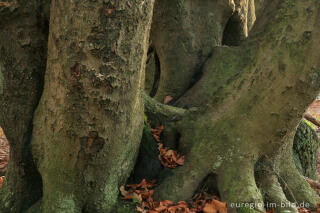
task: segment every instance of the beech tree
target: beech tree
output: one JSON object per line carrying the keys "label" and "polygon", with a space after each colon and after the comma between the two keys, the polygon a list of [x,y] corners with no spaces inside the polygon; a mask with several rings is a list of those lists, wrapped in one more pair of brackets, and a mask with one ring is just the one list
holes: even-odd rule
{"label": "beech tree", "polygon": [[[55,0],[12,0],[0,3],[0,123],[10,143],[10,159],[5,182],[0,192],[0,212],[120,212],[118,199],[120,186],[124,184],[132,171],[137,157],[143,129],[144,111],[149,123],[165,125],[165,143],[176,145],[180,153],[185,155],[185,165],[170,171],[159,184],[154,194],[155,198],[176,201],[189,199],[207,176],[214,173],[217,177],[216,183],[222,200],[230,203],[254,203],[256,211],[264,212],[263,203],[268,202],[289,204],[282,208],[279,204],[279,211],[286,209],[297,212],[290,202],[309,203],[314,209],[320,199],[298,172],[292,157],[293,136],[305,110],[320,91],[320,31],[319,20],[320,2],[316,0],[274,0],[270,1],[256,0],[83,0],[62,1]],[[168,105],[162,103],[168,96],[171,100]],[[148,51],[152,60],[147,60]]]}

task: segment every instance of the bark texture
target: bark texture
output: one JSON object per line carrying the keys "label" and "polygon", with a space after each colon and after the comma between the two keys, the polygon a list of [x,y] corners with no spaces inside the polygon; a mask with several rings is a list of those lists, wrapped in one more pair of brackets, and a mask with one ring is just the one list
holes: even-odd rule
{"label": "bark texture", "polygon": [[169,95],[176,99],[180,97],[197,79],[197,75],[200,74],[202,64],[210,55],[214,46],[221,45],[224,28],[229,18],[232,14],[235,8],[234,2],[229,0],[225,1],[217,0],[185,0],[165,0],[161,1],[156,1],[153,19],[151,37],[151,41],[156,53],[160,59],[161,74],[157,93],[155,98],[161,102],[165,96]]}
{"label": "bark texture", "polygon": [[47,31],[48,27],[46,23],[48,19],[45,8],[49,5],[47,1],[24,1],[9,1],[9,6],[0,6],[0,109],[0,125],[4,130],[10,144],[10,159],[6,176],[6,180],[0,192],[0,212],[7,213],[18,212],[22,212],[27,209],[32,205],[41,197],[42,191],[41,177],[37,170],[32,157],[30,143],[31,139],[33,114],[41,95],[43,84],[43,78],[45,69],[47,38]]}
{"label": "bark texture", "polygon": [[32,140],[33,151],[43,182],[42,212],[46,213],[57,212],[113,212],[119,192],[119,186],[123,184],[133,168],[139,146],[143,124],[143,99],[144,73],[153,5],[153,0],[147,1],[140,0],[112,1],[64,1],[52,0],[51,11],[47,66],[44,89],[39,105],[35,113]]}
{"label": "bark texture", "polygon": [[308,125],[305,121],[301,121],[299,125],[295,134],[293,145],[293,154],[296,166],[301,174],[312,179],[317,180],[318,178],[317,170],[318,160],[319,139],[314,129]]}
{"label": "bark texture", "polygon": [[[314,208],[319,199],[296,168],[293,157],[293,134],[306,108],[320,91],[320,28],[318,23],[320,15],[320,2],[316,0],[276,0],[272,1],[254,0],[160,0],[155,3],[154,16],[152,20],[154,0],[77,0],[69,1],[51,0],[48,54],[46,59],[47,34],[45,22],[48,1],[27,1],[17,0],[0,9],[0,89],[0,122],[10,142],[11,154],[6,183],[0,193],[0,212],[22,212],[29,208],[28,212],[60,213],[128,212],[129,206],[116,209],[119,187],[124,184],[132,169],[138,153],[143,126],[143,109],[145,101],[145,112],[152,122],[166,125],[165,137],[169,146],[176,146],[186,157],[185,165],[169,172],[156,191],[154,197],[176,201],[189,199],[203,180],[211,173],[217,180],[217,185],[221,198],[229,203],[253,203],[257,211],[264,212],[264,202],[286,203],[289,207],[279,208],[297,212],[296,208],[289,206],[293,202],[307,202]],[[147,76],[148,86],[145,90],[156,99],[144,94],[145,69],[151,21],[151,46],[154,56],[150,61],[151,77]],[[173,107],[158,103],[168,95],[173,97]],[[152,140],[150,133],[145,129],[145,141]],[[154,157],[145,155],[147,161]],[[158,169],[160,164],[154,161]]]}
{"label": "bark texture", "polygon": [[[185,108],[195,107],[200,108],[194,113],[188,114],[176,125],[180,135],[179,146],[180,151],[186,155],[186,162],[184,166],[173,171],[173,174],[161,183],[155,195],[161,198],[176,200],[184,200],[191,197],[197,186],[211,171],[218,175],[218,186],[221,198],[229,203],[249,203],[262,204],[262,209],[257,205],[256,209],[263,212],[263,204],[265,199],[257,185],[254,176],[256,162],[265,156],[273,162],[269,168],[266,164],[265,170],[278,171],[278,175],[262,181],[266,184],[271,184],[280,191],[276,197],[270,198],[279,202],[282,198],[287,202],[308,202],[314,208],[319,199],[296,169],[292,156],[293,133],[302,117],[303,113],[319,92],[319,82],[320,74],[319,53],[320,29],[318,25],[320,4],[314,0],[303,1],[290,0],[268,2],[268,7],[264,8],[263,14],[252,29],[250,37],[241,42],[239,47],[218,46],[213,48],[212,55],[205,63],[202,70],[203,74],[199,81],[181,97],[174,104]],[[161,65],[167,61],[161,57],[162,53],[156,52],[160,55],[161,75],[163,68],[168,75],[176,75],[177,69],[173,67],[190,60],[187,56],[175,59],[174,63],[168,64],[169,69]],[[280,185],[283,181],[290,188],[293,196],[280,190]],[[162,54],[167,55],[177,55],[172,47]],[[180,88],[178,84],[170,83],[172,91]],[[186,75],[181,73],[180,78]]]}

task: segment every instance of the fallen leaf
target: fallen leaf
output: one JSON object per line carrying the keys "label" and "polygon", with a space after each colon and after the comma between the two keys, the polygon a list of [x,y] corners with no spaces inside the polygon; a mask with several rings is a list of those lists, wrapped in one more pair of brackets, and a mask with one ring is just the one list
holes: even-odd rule
{"label": "fallen leaf", "polygon": [[121,195],[124,196],[128,196],[129,194],[129,192],[125,190],[125,188],[126,187],[122,186],[120,188]]}
{"label": "fallen leaf", "polygon": [[206,203],[202,211],[205,213],[216,213],[217,211],[217,209],[214,203],[210,202],[212,203]]}
{"label": "fallen leaf", "polygon": [[226,202],[222,202],[214,199],[213,201],[212,199],[212,202],[216,207],[219,212],[220,213],[227,213],[227,207]]}
{"label": "fallen leaf", "polygon": [[106,8],[105,11],[105,15],[108,16],[109,16],[113,13],[114,9],[115,8]]}
{"label": "fallen leaf", "polygon": [[168,103],[172,100],[173,100],[173,97],[169,95],[165,96],[163,100],[163,104],[167,104]]}
{"label": "fallen leaf", "polygon": [[0,7],[9,7],[11,4],[8,2],[0,2]]}
{"label": "fallen leaf", "polygon": [[5,176],[1,176],[0,179],[0,188],[1,188],[5,179]]}

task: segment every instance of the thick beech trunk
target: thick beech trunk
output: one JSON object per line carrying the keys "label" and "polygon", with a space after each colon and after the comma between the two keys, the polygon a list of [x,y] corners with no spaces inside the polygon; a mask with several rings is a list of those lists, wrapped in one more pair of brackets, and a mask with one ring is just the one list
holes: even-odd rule
{"label": "thick beech trunk", "polygon": [[144,72],[152,13],[153,1],[129,0],[112,3],[112,1],[74,1],[64,2],[53,0],[51,6],[48,58],[43,95],[35,114],[32,141],[33,150],[43,183],[43,193],[42,212],[111,212],[117,201],[120,185],[124,184],[134,164],[139,146],[143,124],[143,99],[142,94],[144,82]]}
{"label": "thick beech trunk", "polygon": [[[10,142],[11,154],[6,182],[0,193],[0,212],[7,212],[46,212],[115,212],[120,185],[124,184],[132,169],[138,152],[143,126],[143,100],[148,118],[156,124],[166,124],[165,143],[174,146],[177,139],[180,152],[186,155],[185,165],[174,170],[160,184],[155,193],[155,198],[170,199],[175,201],[189,199],[202,181],[210,174],[215,173],[221,198],[229,203],[256,203],[256,210],[264,212],[263,203],[267,201],[276,203],[307,202],[314,207],[319,199],[296,169],[292,155],[293,134],[306,108],[319,92],[320,83],[320,34],[319,19],[320,3],[316,0],[277,0],[269,2],[258,0],[198,0],[156,0],[153,20],[153,0],[94,1],[90,0],[51,1],[48,53],[46,57],[47,32],[44,23],[46,1],[12,1],[8,8],[0,8],[0,39],[0,122]],[[152,19],[151,43],[155,56],[152,61],[157,67],[153,72],[158,81],[151,89],[150,82],[147,91],[155,95],[155,100],[143,94],[145,66],[151,21]],[[161,101],[168,95],[173,97],[175,107],[160,104],[156,100]],[[255,8],[254,2],[259,2],[259,7]],[[44,75],[46,59],[47,63],[45,79]],[[295,208],[288,207],[291,211],[296,212]]]}

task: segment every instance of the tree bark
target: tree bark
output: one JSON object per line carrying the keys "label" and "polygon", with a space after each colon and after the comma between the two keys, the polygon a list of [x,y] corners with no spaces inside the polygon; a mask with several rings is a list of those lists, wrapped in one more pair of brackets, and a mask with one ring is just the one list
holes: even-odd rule
{"label": "tree bark", "polygon": [[[254,166],[260,157],[267,156],[271,159],[278,157],[273,157],[275,150],[287,150],[279,153],[281,157],[273,163],[278,164],[283,178],[295,194],[294,199],[287,195],[289,200],[298,202],[307,201],[314,207],[319,199],[298,172],[292,158],[292,135],[305,110],[319,92],[320,67],[318,50],[320,38],[318,25],[320,5],[318,1],[311,0],[300,2],[293,0],[287,1],[273,1],[265,8],[264,13],[254,26],[248,39],[244,40],[239,47],[230,47],[222,46],[213,48],[213,54],[203,67],[203,74],[200,80],[174,104],[184,107],[199,107],[198,111],[192,115],[188,115],[177,124],[177,128],[181,136],[179,143],[180,151],[186,155],[186,161],[184,167],[174,170],[173,174],[161,183],[154,196],[174,200],[184,200],[192,196],[199,182],[211,172],[217,173],[219,191],[222,199],[230,204],[235,202],[264,203],[264,199],[256,184],[254,176]],[[184,59],[176,60],[175,64],[183,63]],[[238,178],[239,175],[247,178]],[[265,210],[257,208],[260,212]]]}
{"label": "tree bark", "polygon": [[[185,165],[174,170],[161,182],[153,197],[176,201],[189,199],[202,181],[210,174],[215,173],[221,199],[229,203],[255,203],[257,211],[264,212],[263,203],[267,201],[278,203],[309,202],[314,208],[319,199],[296,169],[292,155],[293,134],[306,108],[318,94],[320,85],[320,28],[318,24],[320,5],[318,0],[277,0],[269,2],[258,0],[199,1],[189,0],[158,0],[156,4],[152,21],[154,0],[125,0],[121,1],[85,0],[62,1],[52,0],[50,15],[50,30],[47,34],[45,23],[47,1],[28,1],[16,0],[5,6],[0,4],[0,39],[0,122],[10,142],[11,154],[6,182],[1,192],[0,212],[66,212],[70,213],[117,212],[119,186],[124,184],[134,165],[138,152],[143,126],[143,106],[151,122],[166,125],[167,144],[173,144],[177,138],[179,151],[186,156]],[[154,93],[155,100],[143,94],[145,69],[151,20],[152,24],[151,39],[155,53],[156,75],[160,74],[159,85],[148,86],[148,92]],[[168,95],[173,97],[174,107],[157,103]],[[254,2],[259,2],[257,21],[254,27],[255,11]],[[49,34],[48,53],[46,57],[47,35]],[[297,213],[295,208],[285,208]]]}
{"label": "tree bark", "polygon": [[63,1],[53,0],[51,5],[47,68],[44,89],[39,105],[35,113],[32,140],[33,151],[43,182],[42,212],[112,212],[116,205],[120,185],[124,184],[134,165],[141,137],[143,124],[143,100],[144,72],[153,7],[153,1],[135,0],[115,1]]}
{"label": "tree bark", "polygon": [[319,141],[318,137],[314,129],[305,122],[307,121],[302,120],[299,125],[295,134],[293,144],[293,155],[296,166],[301,174],[312,179],[317,180],[318,176],[317,167],[318,167]]}
{"label": "tree bark", "polygon": [[184,1],[180,0],[165,0],[161,1],[156,1],[152,26],[151,39],[153,45],[156,53],[160,60],[161,74],[157,93],[155,98],[162,102],[163,98],[168,95],[172,96],[175,100],[181,96],[197,79],[201,72],[201,67],[203,63],[211,54],[214,46],[221,45],[224,28],[235,7],[233,1],[209,0],[188,0]]}
{"label": "tree bark", "polygon": [[45,68],[47,40],[47,31],[48,27],[46,23],[48,19],[45,8],[49,5],[47,1],[35,1],[31,0],[25,1],[20,1],[9,1],[8,6],[0,6],[0,109],[0,124],[4,131],[10,144],[10,159],[6,176],[6,180],[0,192],[0,212],[6,213],[19,212],[23,212],[36,202],[42,196],[42,184],[40,175],[35,166],[32,156],[30,143],[33,126],[32,121],[34,111],[38,103],[42,91]]}

